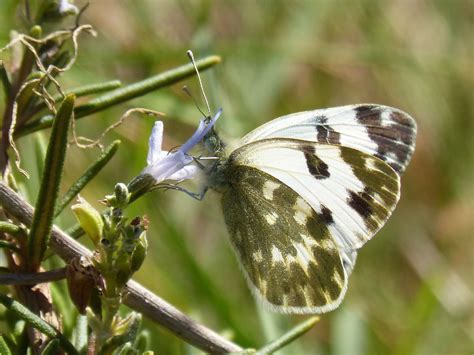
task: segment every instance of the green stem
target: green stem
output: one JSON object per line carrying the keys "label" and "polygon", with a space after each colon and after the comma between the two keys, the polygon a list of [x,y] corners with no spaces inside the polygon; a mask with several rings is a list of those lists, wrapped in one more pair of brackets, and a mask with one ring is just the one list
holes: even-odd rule
{"label": "green stem", "polygon": [[75,99],[75,95],[68,95],[64,100],[56,115],[46,156],[42,178],[37,200],[28,242],[28,264],[30,270],[35,271],[41,262],[49,242],[51,233],[62,176],[67,148],[68,138],[68,133],[73,111]]}
{"label": "green stem", "polygon": [[120,144],[120,140],[115,140],[103,153],[86,171],[69,189],[61,199],[56,208],[55,217],[56,217],[62,212],[69,202],[71,202],[88,183],[93,179],[112,158],[115,154]]}
{"label": "green stem", "polygon": [[260,355],[267,354],[271,354],[287,345],[304,334],[308,331],[318,322],[320,318],[318,316],[314,316],[296,326],[288,332],[279,338],[272,342],[268,344],[256,352],[254,353]]}
{"label": "green stem", "polygon": [[27,308],[20,303],[7,296],[3,294],[0,294],[0,303],[4,305],[8,309],[19,318],[25,321],[30,325],[44,334],[53,339],[58,339],[62,348],[67,352],[74,355],[78,353],[72,344],[55,328],[32,312]]}
{"label": "green stem", "polygon": [[[81,118],[106,109],[110,107],[144,95],[155,90],[172,85],[195,74],[194,68],[192,64],[187,64],[135,83],[131,84],[108,93],[92,100],[85,104],[76,107],[74,111],[76,119]],[[23,126],[16,131],[16,136],[20,137],[33,132],[50,127],[53,121],[53,116],[48,115]],[[205,70],[221,62],[221,58],[217,56],[209,56],[195,62],[199,70]]]}

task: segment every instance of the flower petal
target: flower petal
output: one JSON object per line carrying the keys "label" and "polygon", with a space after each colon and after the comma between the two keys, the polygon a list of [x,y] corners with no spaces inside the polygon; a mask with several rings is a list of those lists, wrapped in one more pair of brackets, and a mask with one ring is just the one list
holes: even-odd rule
{"label": "flower petal", "polygon": [[164,126],[162,121],[156,121],[152,130],[149,140],[149,149],[147,157],[147,164],[150,165],[156,164],[162,158],[161,149],[162,145],[163,135]]}
{"label": "flower petal", "polygon": [[186,153],[196,145],[201,142],[204,137],[209,131],[213,126],[222,113],[222,109],[219,109],[218,111],[212,119],[206,126],[206,124],[205,120],[201,120],[197,129],[190,139],[189,139],[181,146],[180,150],[185,153]]}
{"label": "flower petal", "polygon": [[169,154],[155,164],[149,165],[144,169],[142,173],[152,175],[157,183],[170,179],[175,180],[172,175],[178,172],[192,162],[193,158],[184,154],[184,153],[178,150],[178,151]]}

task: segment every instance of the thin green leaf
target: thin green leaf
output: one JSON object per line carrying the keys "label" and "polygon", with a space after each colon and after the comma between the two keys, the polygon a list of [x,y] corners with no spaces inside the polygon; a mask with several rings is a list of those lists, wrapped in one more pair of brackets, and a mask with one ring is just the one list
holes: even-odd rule
{"label": "thin green leaf", "polygon": [[68,133],[73,111],[75,99],[74,94],[66,97],[58,111],[53,127],[47,153],[45,160],[45,164],[38,196],[35,211],[29,236],[28,255],[28,262],[31,270],[36,270],[40,264],[48,244],[51,233],[59,190],[63,172],[65,158],[67,149]]}
{"label": "thin green leaf", "polygon": [[[135,83],[126,86],[122,88],[118,89],[94,99],[85,104],[76,107],[74,111],[76,119],[84,117],[96,112],[104,110],[110,107],[144,95],[161,88],[169,86],[178,82],[195,74],[194,68],[192,64],[187,64]],[[16,132],[16,136],[19,137],[51,126],[53,122],[54,116],[48,115],[23,126],[23,127]],[[209,56],[196,62],[196,66],[202,71],[220,63],[221,59],[219,56]]]}
{"label": "thin green leaf", "polygon": [[77,317],[75,325],[74,325],[72,337],[74,346],[80,351],[85,350],[87,346],[88,340],[88,329],[87,316],[79,314],[78,313]]}
{"label": "thin green leaf", "polygon": [[11,233],[9,234],[14,234],[18,233],[21,229],[20,227],[12,223],[7,222],[3,221],[0,221],[0,232]]}
{"label": "thin green leaf", "polygon": [[2,61],[0,61],[0,79],[2,83],[3,88],[5,97],[5,101],[6,103],[9,101],[11,93],[11,84],[6,70]]}
{"label": "thin green leaf", "polygon": [[5,355],[10,355],[12,354],[10,349],[3,336],[1,334],[0,336],[0,354]]}
{"label": "thin green leaf", "polygon": [[38,132],[38,133],[33,136],[33,137],[35,160],[38,176],[38,180],[40,179],[43,173],[46,154],[47,152],[47,146],[48,144],[43,132]]}
{"label": "thin green leaf", "polygon": [[2,304],[11,311],[19,318],[24,320],[31,326],[38,330],[49,337],[53,339],[58,339],[62,348],[70,354],[78,354],[77,350],[74,347],[61,333],[48,323],[39,317],[24,306],[22,304],[3,294],[0,294],[0,303]]}
{"label": "thin green leaf", "polygon": [[[88,95],[97,94],[105,92],[119,88],[123,84],[118,80],[113,80],[105,82],[99,83],[86,85],[75,88],[72,88],[65,91],[65,95],[73,94],[77,97],[87,96]],[[63,98],[59,95],[57,95],[52,98],[57,102]]]}
{"label": "thin green leaf", "polygon": [[320,318],[318,316],[314,316],[296,326],[291,330],[274,341],[268,344],[255,353],[261,355],[266,354],[271,354],[276,351],[282,348],[304,334],[314,326],[318,322]]}
{"label": "thin green leaf", "polygon": [[99,352],[99,355],[103,355],[112,353],[113,351],[117,349],[121,346],[127,343],[133,343],[137,337],[138,331],[140,327],[142,318],[141,314],[133,312],[127,317],[130,323],[126,327],[123,334],[117,335],[110,338],[106,341]]}
{"label": "thin green leaf", "polygon": [[120,144],[120,140],[115,140],[103,153],[86,171],[69,189],[65,194],[60,200],[57,205],[55,216],[56,218],[64,209],[80,192],[102,169],[111,159],[115,154]]}

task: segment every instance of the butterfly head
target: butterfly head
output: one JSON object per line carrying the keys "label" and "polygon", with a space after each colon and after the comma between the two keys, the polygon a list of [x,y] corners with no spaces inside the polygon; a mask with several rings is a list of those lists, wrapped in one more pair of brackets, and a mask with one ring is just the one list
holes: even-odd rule
{"label": "butterfly head", "polygon": [[212,126],[206,134],[203,139],[203,143],[206,150],[211,154],[215,156],[220,157],[224,154],[225,148],[225,144],[219,136],[216,131],[214,127]]}

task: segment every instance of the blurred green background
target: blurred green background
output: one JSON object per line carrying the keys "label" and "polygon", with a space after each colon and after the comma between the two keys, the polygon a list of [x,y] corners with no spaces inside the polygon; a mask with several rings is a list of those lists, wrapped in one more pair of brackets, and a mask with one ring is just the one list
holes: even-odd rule
{"label": "blurred green background", "polygon": [[[469,0],[404,0],[212,1],[92,0],[81,22],[93,24],[99,36],[81,36],[78,64],[60,80],[66,88],[115,78],[130,83],[186,63],[186,50],[192,48],[197,58],[212,54],[222,55],[223,63],[202,74],[213,110],[224,108],[224,114],[217,125],[221,132],[237,137],[273,118],[293,112],[363,102],[373,102],[397,107],[411,114],[418,122],[417,147],[412,162],[402,180],[402,198],[392,218],[376,237],[361,250],[345,299],[338,309],[321,317],[321,321],[306,335],[279,353],[287,354],[466,354],[474,351],[473,278],[473,82],[473,32],[474,2]],[[197,320],[247,347],[257,347],[285,332],[305,317],[273,314],[261,309],[250,293],[228,242],[218,196],[210,192],[202,203],[176,192],[155,192],[129,208],[130,216],[146,214],[152,223],[148,234],[150,249],[145,263],[135,278],[166,300]],[[165,112],[165,143],[168,148],[180,145],[194,130],[201,116],[178,84],[77,122],[79,132],[93,139],[130,107],[143,107]],[[149,134],[154,119],[135,116],[107,136],[104,144],[118,138],[124,141],[116,157],[82,195],[93,203],[112,191],[115,182],[127,182],[144,168]],[[146,322],[153,348],[159,354],[183,354],[197,352],[161,327]],[[70,147],[64,186],[69,186],[100,152]],[[10,29],[21,28],[14,0],[0,0],[0,45],[7,43]],[[25,139],[19,142],[27,165],[33,160],[31,143]],[[37,175],[24,187],[32,203],[36,194]],[[68,210],[58,223],[65,229],[75,221]],[[185,82],[199,99],[197,80],[193,78]]]}

